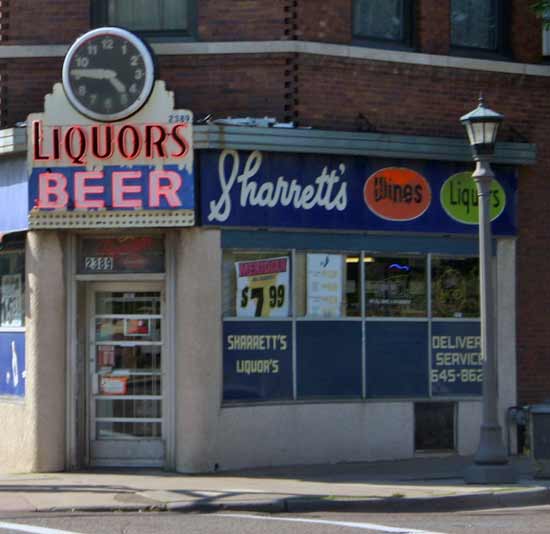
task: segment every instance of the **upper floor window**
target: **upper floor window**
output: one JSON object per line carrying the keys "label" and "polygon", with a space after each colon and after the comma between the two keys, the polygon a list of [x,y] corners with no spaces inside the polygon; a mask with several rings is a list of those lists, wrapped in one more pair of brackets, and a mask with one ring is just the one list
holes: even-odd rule
{"label": "upper floor window", "polygon": [[353,31],[355,38],[366,39],[381,43],[410,46],[412,22],[412,0],[354,0]]}
{"label": "upper floor window", "polygon": [[94,22],[96,26],[116,26],[147,35],[188,36],[193,35],[193,15],[195,0],[97,0],[94,4]]}
{"label": "upper floor window", "polygon": [[503,32],[501,31],[504,15],[504,3],[498,0],[451,0],[451,44],[455,46],[494,52],[500,51],[502,47]]}

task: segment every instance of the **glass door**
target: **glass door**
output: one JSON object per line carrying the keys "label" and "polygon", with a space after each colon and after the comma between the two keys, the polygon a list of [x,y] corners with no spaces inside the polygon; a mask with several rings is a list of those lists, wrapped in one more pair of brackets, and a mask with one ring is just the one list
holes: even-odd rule
{"label": "glass door", "polygon": [[93,288],[90,294],[90,391],[90,464],[98,466],[162,466],[164,462],[163,413],[163,327],[162,291],[154,290],[117,291],[106,288]]}

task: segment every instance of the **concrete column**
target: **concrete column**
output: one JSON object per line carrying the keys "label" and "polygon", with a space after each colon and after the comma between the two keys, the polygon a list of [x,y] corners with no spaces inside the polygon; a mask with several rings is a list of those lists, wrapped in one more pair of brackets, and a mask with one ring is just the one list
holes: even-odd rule
{"label": "concrete column", "polygon": [[33,446],[34,456],[31,471],[59,471],[65,468],[65,424],[66,396],[65,343],[66,339],[65,294],[63,260],[63,250],[59,232],[51,231],[29,231],[27,237],[26,257],[27,285],[26,292],[27,296],[26,337],[27,400],[29,408],[29,422],[33,428]]}
{"label": "concrete column", "polygon": [[508,408],[517,404],[516,325],[516,240],[511,238],[497,240],[497,289],[496,294],[498,315],[497,320],[497,342],[499,397],[499,415],[505,438],[506,446],[510,445],[510,454],[517,454],[515,427],[507,425],[506,414]]}
{"label": "concrete column", "polygon": [[221,247],[219,231],[187,228],[179,232],[176,255],[176,318],[175,323],[176,335],[175,362],[176,376],[176,470],[182,472],[197,472],[213,470],[215,462],[216,438],[222,389],[221,300]]}

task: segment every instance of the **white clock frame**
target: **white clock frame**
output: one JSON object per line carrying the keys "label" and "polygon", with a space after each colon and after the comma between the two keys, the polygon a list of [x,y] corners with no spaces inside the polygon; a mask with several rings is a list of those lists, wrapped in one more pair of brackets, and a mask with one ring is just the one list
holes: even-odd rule
{"label": "white clock frame", "polygon": [[[90,31],[82,35],[72,44],[67,53],[64,60],[62,74],[63,86],[66,96],[73,107],[80,113],[89,118],[103,122],[115,122],[126,118],[137,112],[147,101],[152,91],[155,79],[154,64],[152,55],[149,49],[139,37],[132,33],[121,28],[111,27],[102,27]],[[70,64],[74,56],[84,43],[91,39],[103,35],[113,35],[128,41],[135,47],[143,59],[145,67],[145,80],[144,85],[137,99],[130,105],[126,108],[116,113],[99,113],[89,109],[84,105],[80,101],[76,96],[71,86],[71,82],[69,74]]]}

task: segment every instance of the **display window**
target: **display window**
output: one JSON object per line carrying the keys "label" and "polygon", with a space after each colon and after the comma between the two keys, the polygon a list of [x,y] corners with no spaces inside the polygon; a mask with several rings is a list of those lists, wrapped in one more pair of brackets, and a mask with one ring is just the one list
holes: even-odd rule
{"label": "display window", "polygon": [[432,254],[378,254],[367,250],[355,252],[294,250],[264,251],[225,250],[223,256],[223,310],[224,402],[276,402],[285,400],[332,399],[404,398],[425,399],[480,395],[483,376],[480,348],[478,259],[473,257],[447,256]]}
{"label": "display window", "polygon": [[365,291],[367,316],[378,317],[426,317],[427,309],[426,258],[398,256],[386,257],[375,257],[369,256],[365,271]]}
{"label": "display window", "polygon": [[25,321],[24,304],[25,272],[24,251],[18,251],[0,252],[0,326],[4,328],[23,327]]}
{"label": "display window", "polygon": [[479,317],[479,261],[475,258],[454,258],[432,257],[431,266],[432,274],[431,278],[432,288],[432,316],[437,317],[453,317],[457,318],[470,317]]}

